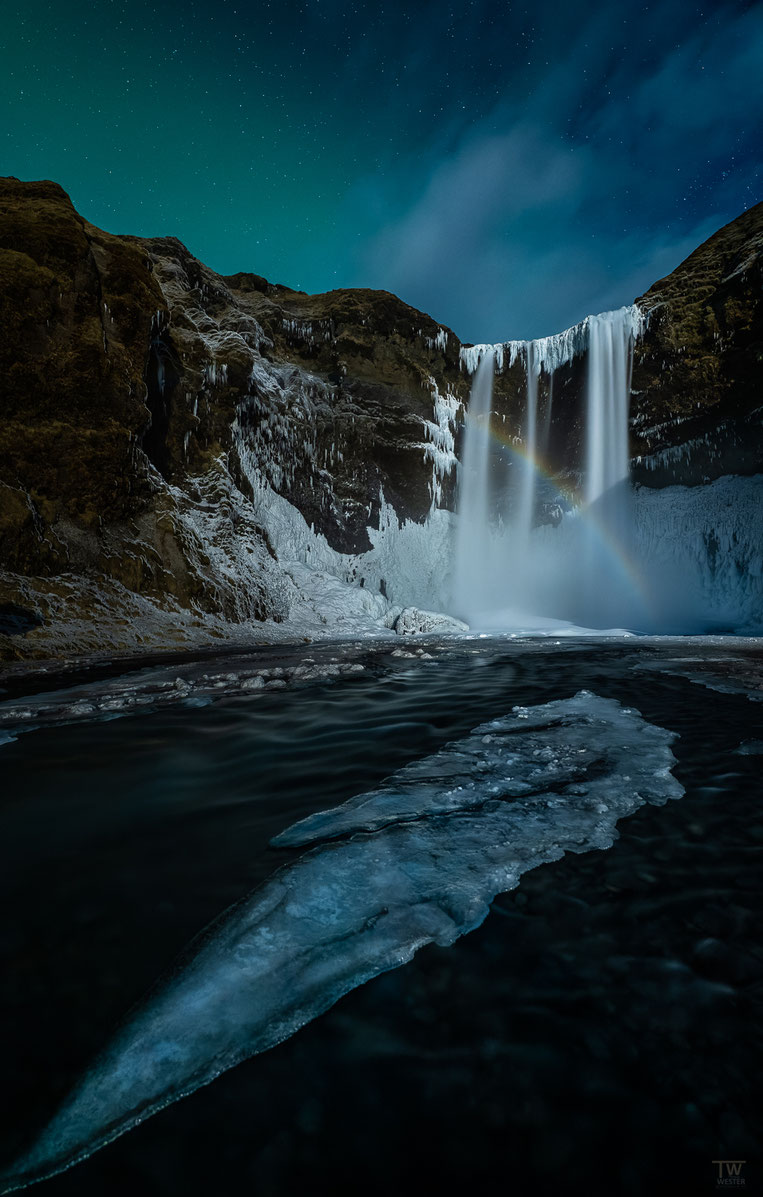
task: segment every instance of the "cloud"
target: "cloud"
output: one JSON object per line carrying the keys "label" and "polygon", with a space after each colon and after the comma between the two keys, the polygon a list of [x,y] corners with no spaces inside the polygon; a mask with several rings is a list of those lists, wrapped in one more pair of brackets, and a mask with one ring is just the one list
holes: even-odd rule
{"label": "cloud", "polygon": [[434,170],[417,202],[394,226],[381,230],[369,253],[381,264],[394,254],[400,276],[412,281],[421,271],[435,269],[441,261],[445,246],[451,270],[464,266],[462,259],[491,249],[486,242],[532,210],[552,213],[561,206],[562,197],[573,198],[583,187],[582,165],[567,149],[550,150],[537,130],[526,126],[516,126],[504,134],[473,137]]}
{"label": "cloud", "polygon": [[410,155],[384,178],[366,179],[350,198],[351,205],[362,197],[377,225],[359,240],[354,281],[390,289],[452,327],[463,339],[484,340],[538,336],[572,324],[588,313],[627,303],[670,270],[711,233],[758,197],[761,100],[754,64],[763,56],[763,9],[719,8],[711,21],[684,29],[680,8],[668,3],[623,46],[617,43],[617,8],[595,9],[555,60],[553,52],[533,87],[509,88],[491,112],[462,133],[453,144]]}

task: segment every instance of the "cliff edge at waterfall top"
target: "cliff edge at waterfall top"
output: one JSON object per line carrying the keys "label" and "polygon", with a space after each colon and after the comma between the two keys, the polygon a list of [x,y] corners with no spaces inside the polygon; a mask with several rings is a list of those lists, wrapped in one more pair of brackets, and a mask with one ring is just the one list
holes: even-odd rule
{"label": "cliff edge at waterfall top", "polygon": [[465,347],[454,332],[386,291],[340,289],[312,296],[248,272],[221,277],[195,258],[177,239],[109,235],[87,222],[57,183],[0,181],[0,277],[3,336],[0,348],[4,419],[0,432],[0,653],[7,660],[361,635],[392,636],[397,631],[557,631],[563,627],[665,632],[760,631],[763,621],[763,444],[760,381],[763,364],[763,205],[758,204],[713,235],[634,304],[540,340]]}

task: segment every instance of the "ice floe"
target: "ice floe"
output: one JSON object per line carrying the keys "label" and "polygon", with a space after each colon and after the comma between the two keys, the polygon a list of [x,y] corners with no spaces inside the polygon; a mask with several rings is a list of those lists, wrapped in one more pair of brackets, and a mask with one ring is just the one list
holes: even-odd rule
{"label": "ice floe", "polygon": [[380,973],[406,963],[427,942],[447,946],[482,922],[495,895],[516,886],[523,872],[570,852],[608,848],[616,836],[616,822],[646,802],[661,804],[684,791],[671,774],[673,735],[611,700],[581,691],[576,697],[514,711],[477,727],[470,735],[395,773],[384,785],[333,810],[310,816],[278,836],[278,844],[292,846],[323,841],[287,865],[210,927],[184,968],[173,973],[127,1021],[23,1159],[0,1180],[0,1191],[9,1192],[67,1168],[174,1101],[198,1089],[235,1064],[284,1040],[352,989]]}

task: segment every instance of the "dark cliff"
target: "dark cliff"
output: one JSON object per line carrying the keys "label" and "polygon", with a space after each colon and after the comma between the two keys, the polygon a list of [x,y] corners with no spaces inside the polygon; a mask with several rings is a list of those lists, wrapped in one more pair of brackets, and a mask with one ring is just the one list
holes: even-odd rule
{"label": "dark cliff", "polygon": [[635,349],[632,410],[632,446],[635,480],[652,486],[678,482],[694,484],[731,473],[746,474],[760,473],[763,451],[763,203],[753,207],[708,239],[670,275],[654,284],[637,302],[648,315],[647,333]]}
{"label": "dark cliff", "polygon": [[[344,290],[311,297],[246,273],[223,279],[199,262],[174,238],[145,239],[107,234],[86,223],[57,183],[0,179],[0,411],[0,653],[28,652],[18,635],[17,609],[27,609],[45,625],[67,621],[75,629],[72,649],[92,641],[87,625],[97,609],[115,614],[111,645],[193,638],[204,626],[223,636],[225,623],[282,618],[289,612],[267,533],[252,517],[250,479],[242,468],[232,427],[238,424],[268,483],[292,502],[334,549],[347,554],[369,548],[367,526],[378,522],[381,494],[402,519],[424,520],[433,500],[433,468],[424,451],[438,381],[466,398],[469,382],[459,369],[459,342],[424,315],[388,293]],[[252,568],[243,578],[236,559],[243,542]],[[151,626],[157,605],[168,616],[156,636]],[[442,478],[443,502],[452,501],[453,476]]]}

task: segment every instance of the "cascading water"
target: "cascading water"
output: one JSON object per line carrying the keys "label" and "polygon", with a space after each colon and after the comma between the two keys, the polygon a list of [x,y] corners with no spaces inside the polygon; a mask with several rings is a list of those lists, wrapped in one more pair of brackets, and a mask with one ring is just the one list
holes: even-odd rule
{"label": "cascading water", "polygon": [[553,372],[549,380],[549,387],[545,410],[542,434],[541,449],[544,455],[548,455],[550,447],[551,422],[553,413]]}
{"label": "cascading water", "polygon": [[617,312],[589,317],[585,441],[586,449],[584,482],[585,516],[580,531],[583,542],[583,570],[575,616],[596,625],[601,623],[627,625],[644,620],[643,604],[633,592],[633,544],[629,476],[628,418],[634,331],[628,308]]}
{"label": "cascading water", "polygon": [[584,489],[586,503],[591,504],[603,494],[629,477],[628,429],[628,414],[633,341],[633,328],[629,308],[621,311],[588,317],[588,360],[586,434],[586,455]]}
{"label": "cascading water", "polygon": [[521,464],[520,490],[515,517],[513,521],[516,550],[521,556],[527,552],[533,524],[536,499],[536,479],[538,382],[540,371],[540,361],[535,344],[531,341],[526,348],[526,376],[527,380],[526,401],[525,456]]}
{"label": "cascading water", "polygon": [[[628,413],[633,345],[642,328],[642,315],[636,306],[591,317],[559,336],[497,346],[477,346],[464,352],[463,363],[476,372],[467,421],[459,495],[459,520],[453,587],[454,610],[476,627],[534,627],[553,619],[596,627],[636,625],[643,616],[643,604],[630,562]],[[551,435],[551,403],[555,370],[586,353],[587,357],[583,435],[582,492],[574,503],[558,492],[559,526],[535,527],[539,492],[538,429],[547,452]],[[494,364],[500,369],[508,353],[509,362],[524,360],[527,380],[523,454],[508,453],[489,436]],[[501,453],[511,482],[503,495],[498,484]],[[545,407],[539,420],[539,379],[544,375]],[[544,480],[544,493],[549,497],[549,482]],[[570,471],[581,464],[569,462]]]}
{"label": "cascading water", "polygon": [[482,574],[490,557],[491,529],[490,490],[490,426],[494,373],[494,353],[489,349],[478,364],[472,388],[467,417],[460,486],[459,518],[456,539],[454,582],[454,600],[458,606],[468,606],[472,598],[471,579]]}

